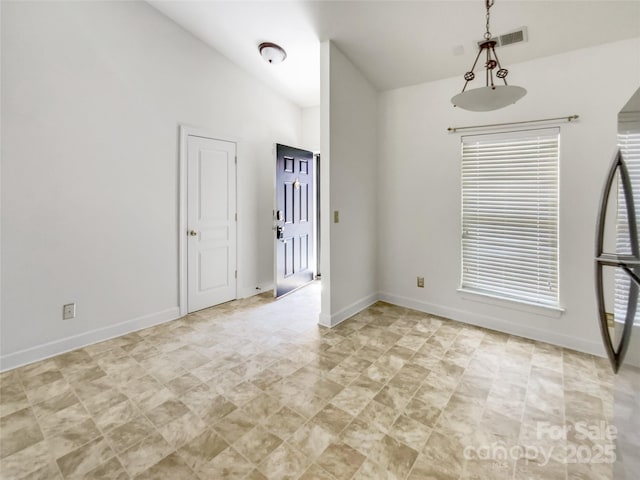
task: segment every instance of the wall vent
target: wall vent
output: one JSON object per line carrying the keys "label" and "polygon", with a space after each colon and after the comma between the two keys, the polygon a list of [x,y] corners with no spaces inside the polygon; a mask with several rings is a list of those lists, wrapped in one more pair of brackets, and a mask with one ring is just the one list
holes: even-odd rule
{"label": "wall vent", "polygon": [[[513,31],[497,36],[493,37],[492,40],[496,41],[496,47],[505,46],[520,43],[527,42],[528,38],[527,27],[522,27]],[[485,40],[481,40],[477,42],[478,46]]]}

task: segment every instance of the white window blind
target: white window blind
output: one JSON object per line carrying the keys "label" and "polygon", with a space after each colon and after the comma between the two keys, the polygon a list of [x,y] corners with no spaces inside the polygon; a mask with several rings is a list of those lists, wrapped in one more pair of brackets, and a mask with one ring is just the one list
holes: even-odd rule
{"label": "white window blind", "polygon": [[559,128],[513,132],[506,134],[462,136],[462,272],[461,289],[528,303],[557,307],[559,302],[558,285],[558,180]]}
{"label": "white window blind", "polygon": [[[633,189],[633,197],[637,215],[640,211],[640,129],[637,125],[629,124],[627,129],[622,128],[618,136],[618,144],[627,167]],[[619,181],[618,186],[618,194],[616,224],[616,254],[632,254],[629,233],[629,226],[623,188]],[[624,322],[627,310],[628,294],[631,280],[625,272],[617,267],[615,278],[615,321]],[[633,323],[640,324],[640,309],[638,309]]]}

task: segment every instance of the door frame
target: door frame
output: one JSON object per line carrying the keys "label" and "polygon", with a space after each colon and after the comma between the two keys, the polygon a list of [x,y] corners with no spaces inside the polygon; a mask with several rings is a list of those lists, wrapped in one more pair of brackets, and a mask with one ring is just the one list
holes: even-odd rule
{"label": "door frame", "polygon": [[315,243],[314,253],[315,257],[315,268],[314,277],[316,280],[321,278],[321,217],[321,198],[320,181],[321,175],[320,171],[321,167],[321,156],[320,152],[314,152],[314,172],[315,178],[314,187],[316,190],[316,194],[314,195],[315,231],[314,239]]}
{"label": "door frame", "polygon": [[[236,144],[236,158],[239,158],[239,141],[233,137],[217,135],[206,129],[180,124],[179,129],[179,155],[178,230],[178,304],[181,317],[188,314],[188,306],[187,295],[188,291],[187,276],[188,253],[187,246],[187,198],[188,188],[187,165],[187,145],[189,136],[193,136],[232,143]],[[238,281],[240,274],[238,267],[238,220],[235,224],[236,232],[236,267],[238,271],[235,288],[235,298],[238,298]],[[236,197],[236,211],[238,203],[237,181],[238,165],[236,160],[235,167],[235,173],[236,183],[235,187]]]}

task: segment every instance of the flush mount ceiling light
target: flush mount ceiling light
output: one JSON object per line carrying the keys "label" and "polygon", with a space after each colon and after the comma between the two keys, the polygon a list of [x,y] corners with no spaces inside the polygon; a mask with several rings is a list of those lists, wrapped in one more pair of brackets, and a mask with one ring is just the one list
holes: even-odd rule
{"label": "flush mount ceiling light", "polygon": [[269,42],[264,42],[259,45],[259,51],[264,60],[271,64],[279,64],[285,60],[287,56],[285,50],[277,44]]}
{"label": "flush mount ceiling light", "polygon": [[[479,46],[479,51],[471,70],[464,74],[465,83],[461,93],[454,96],[451,100],[452,104],[463,109],[473,111],[488,111],[500,109],[516,102],[526,94],[526,89],[521,87],[508,85],[506,79],[509,71],[501,66],[495,51],[496,41],[492,40],[492,36],[490,32],[490,9],[494,4],[495,0],[485,0],[486,10],[486,31],[484,35],[484,40]],[[485,70],[486,83],[485,87],[466,90],[467,86],[475,77],[474,69],[484,51],[486,55]],[[502,80],[505,85],[494,85],[494,71],[497,67],[495,77]]]}

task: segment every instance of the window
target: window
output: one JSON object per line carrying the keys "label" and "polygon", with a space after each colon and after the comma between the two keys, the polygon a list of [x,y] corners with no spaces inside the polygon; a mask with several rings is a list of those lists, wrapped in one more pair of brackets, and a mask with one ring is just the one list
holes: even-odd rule
{"label": "window", "polygon": [[[636,212],[640,212],[640,126],[635,122],[625,123],[623,120],[618,136],[618,144],[626,164],[633,189],[633,198]],[[616,226],[616,254],[632,254],[631,248],[629,226],[622,185],[618,183]],[[626,315],[631,280],[628,275],[619,268],[616,268],[615,281],[615,318],[623,322]],[[635,316],[634,323],[640,326],[640,309],[638,309]]]}
{"label": "window", "polygon": [[559,302],[558,283],[558,182],[559,128],[513,132],[505,134],[462,136],[462,267],[461,290],[550,307],[557,307]]}

